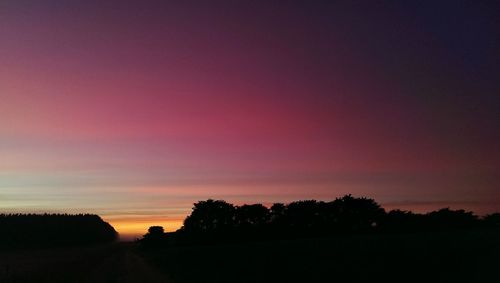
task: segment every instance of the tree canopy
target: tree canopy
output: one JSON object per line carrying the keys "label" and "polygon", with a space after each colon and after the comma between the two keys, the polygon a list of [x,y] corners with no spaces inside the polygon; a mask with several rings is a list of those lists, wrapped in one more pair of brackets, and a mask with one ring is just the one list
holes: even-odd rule
{"label": "tree canopy", "polygon": [[[191,213],[184,221],[184,225],[176,232],[171,234],[170,238],[175,238],[177,243],[210,243],[295,238],[299,237],[328,236],[355,233],[389,233],[443,231],[470,229],[485,227],[500,227],[498,214],[493,214],[482,219],[468,211],[445,208],[424,214],[413,213],[409,211],[395,210],[387,212],[374,200],[370,198],[346,195],[331,201],[301,200],[286,204],[276,203],[269,208],[261,204],[246,204],[239,206],[231,204],[223,200],[216,200],[210,199],[195,203]],[[144,238],[151,237],[151,230]]]}
{"label": "tree canopy", "polygon": [[114,228],[109,224],[96,215],[88,214],[68,215],[70,214],[0,214],[0,248],[7,248],[30,247],[44,247],[63,246],[87,244],[110,242],[116,240],[118,235]]}

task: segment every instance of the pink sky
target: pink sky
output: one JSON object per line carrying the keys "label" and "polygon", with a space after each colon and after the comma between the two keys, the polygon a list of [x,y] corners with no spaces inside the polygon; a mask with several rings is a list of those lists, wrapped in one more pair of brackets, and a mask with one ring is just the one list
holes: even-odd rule
{"label": "pink sky", "polygon": [[[498,130],[498,88],[493,82],[491,43],[496,40],[487,22],[455,27],[452,33],[441,37],[435,26],[420,25],[417,11],[415,22],[394,16],[400,27],[375,14],[365,13],[368,24],[358,24],[356,7],[341,7],[342,16],[330,18],[328,13],[340,13],[318,7],[267,7],[263,4],[240,7],[233,5],[149,4],[47,3],[11,1],[0,10],[0,210],[28,212],[90,212],[102,215],[126,235],[140,234],[153,224],[161,224],[172,230],[177,229],[195,201],[210,198],[226,199],[235,203],[255,202],[270,203],[312,198],[330,200],[348,193],[371,197],[388,207],[426,211],[442,207],[466,208],[482,214],[500,209]],[[474,53],[468,62],[453,47],[454,31]],[[458,11],[458,17],[488,16],[487,10]],[[428,46],[413,46],[424,38],[430,42]],[[465,35],[466,28],[482,31]],[[463,79],[485,73],[480,79]],[[386,46],[399,46],[393,50],[384,50]],[[402,31],[414,31],[410,37]]]}

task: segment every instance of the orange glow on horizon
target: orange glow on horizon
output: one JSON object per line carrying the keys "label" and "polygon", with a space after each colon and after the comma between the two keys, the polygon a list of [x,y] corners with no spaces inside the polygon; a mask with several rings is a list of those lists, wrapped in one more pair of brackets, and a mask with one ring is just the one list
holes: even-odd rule
{"label": "orange glow on horizon", "polygon": [[160,218],[127,218],[103,219],[112,225],[119,234],[121,240],[131,240],[142,237],[147,231],[149,227],[154,226],[163,226],[166,232],[173,232],[180,228],[183,223],[183,219],[176,219],[164,217]]}

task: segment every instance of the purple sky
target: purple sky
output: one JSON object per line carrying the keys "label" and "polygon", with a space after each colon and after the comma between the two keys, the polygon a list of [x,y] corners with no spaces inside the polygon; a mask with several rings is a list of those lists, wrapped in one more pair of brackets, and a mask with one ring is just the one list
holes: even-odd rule
{"label": "purple sky", "polygon": [[426,211],[442,207],[465,208],[481,214],[500,210],[500,86],[500,28],[498,3],[470,1],[380,1],[355,4],[351,1],[236,1],[193,2],[135,1],[1,1],[0,6],[0,212],[91,212],[100,214],[125,234],[140,234],[151,224],[162,224],[169,230],[177,229],[195,201],[212,197],[238,203],[271,203],[313,198],[327,201],[348,193],[374,198],[386,207]]}

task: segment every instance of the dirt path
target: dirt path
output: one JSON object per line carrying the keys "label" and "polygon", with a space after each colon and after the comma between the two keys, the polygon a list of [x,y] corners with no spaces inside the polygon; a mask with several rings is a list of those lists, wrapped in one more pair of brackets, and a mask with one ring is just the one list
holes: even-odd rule
{"label": "dirt path", "polygon": [[102,260],[81,282],[88,283],[159,283],[173,283],[166,276],[147,263],[145,260],[126,247],[120,247],[104,258]]}

